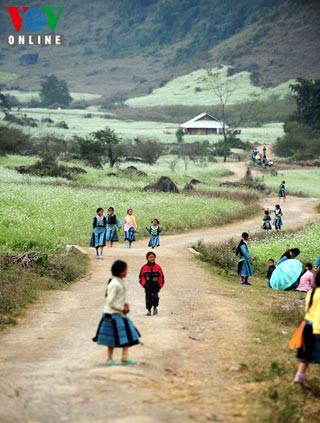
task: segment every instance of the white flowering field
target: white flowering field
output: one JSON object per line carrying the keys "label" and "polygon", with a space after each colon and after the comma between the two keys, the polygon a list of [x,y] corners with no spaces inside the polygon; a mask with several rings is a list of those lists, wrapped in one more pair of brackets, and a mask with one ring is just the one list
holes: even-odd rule
{"label": "white flowering field", "polygon": [[91,232],[91,223],[97,207],[107,208],[111,206],[115,207],[116,213],[122,221],[128,207],[133,207],[140,230],[139,237],[146,236],[144,227],[149,224],[152,218],[158,218],[166,233],[170,233],[218,224],[222,214],[227,219],[245,210],[243,203],[219,198],[215,199],[201,197],[194,195],[151,193],[145,193],[133,190],[127,191],[119,189],[107,190],[82,188],[69,186],[59,178],[41,178],[21,175],[12,170],[0,166],[0,248],[1,252],[25,250],[60,251],[64,250],[66,244],[75,244],[88,245]]}
{"label": "white flowering field", "polygon": [[264,181],[268,186],[274,190],[274,192],[278,192],[278,187],[282,180],[286,181],[287,192],[290,194],[296,194],[300,195],[303,194],[307,197],[311,197],[320,198],[320,169],[313,168],[311,169],[301,169],[283,170],[279,171],[277,176],[273,176],[269,174],[264,175]]}
{"label": "white flowering field", "polygon": [[251,254],[254,256],[259,266],[263,264],[267,265],[268,258],[273,258],[276,262],[285,251],[290,248],[299,248],[301,252],[299,259],[304,263],[309,262],[314,263],[316,257],[320,252],[320,222],[316,222],[305,227],[295,233],[285,232],[269,234],[271,238],[257,241],[251,241],[249,246]]}

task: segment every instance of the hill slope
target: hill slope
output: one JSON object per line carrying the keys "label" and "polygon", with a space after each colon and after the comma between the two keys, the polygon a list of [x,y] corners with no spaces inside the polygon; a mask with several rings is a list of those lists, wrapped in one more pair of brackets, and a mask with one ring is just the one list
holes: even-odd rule
{"label": "hill slope", "polygon": [[[12,85],[18,85],[24,88],[38,88],[40,77],[53,73],[67,80],[71,90],[98,93],[110,98],[125,98],[147,93],[175,77],[202,67],[207,68],[221,64],[232,65],[238,70],[250,70],[254,75],[255,81],[263,84],[274,85],[297,76],[316,77],[320,74],[319,32],[320,4],[317,0],[302,1],[298,0],[241,0],[237,1],[201,0],[195,2],[191,0],[98,0],[89,3],[77,0],[62,0],[58,3],[65,7],[56,31],[65,36],[65,45],[57,47],[15,46],[4,46],[8,34],[15,33],[8,14],[3,5],[0,10],[0,37],[1,43],[0,72],[16,72],[20,77]],[[21,54],[39,53],[38,64],[27,66],[18,65]],[[27,0],[19,0],[15,4],[34,6],[34,2]]]}

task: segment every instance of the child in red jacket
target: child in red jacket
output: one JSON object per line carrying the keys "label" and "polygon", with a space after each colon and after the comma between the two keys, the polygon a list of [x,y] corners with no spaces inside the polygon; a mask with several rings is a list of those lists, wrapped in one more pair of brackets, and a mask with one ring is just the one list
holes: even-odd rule
{"label": "child in red jacket", "polygon": [[164,275],[162,269],[159,265],[155,263],[156,255],[154,252],[149,252],[146,254],[147,262],[141,269],[139,276],[139,281],[143,288],[145,289],[146,299],[147,316],[151,316],[151,310],[153,306],[153,315],[157,315],[158,313],[159,297],[158,293],[164,284]]}

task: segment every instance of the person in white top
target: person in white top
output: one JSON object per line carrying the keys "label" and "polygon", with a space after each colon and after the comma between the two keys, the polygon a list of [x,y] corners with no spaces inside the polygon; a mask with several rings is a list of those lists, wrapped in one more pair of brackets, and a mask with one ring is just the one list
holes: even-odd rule
{"label": "person in white top", "polygon": [[117,363],[113,359],[114,348],[118,347],[122,349],[121,365],[134,365],[137,361],[128,359],[128,351],[130,347],[139,343],[140,334],[131,321],[127,316],[130,310],[129,304],[126,301],[126,288],[124,279],[127,275],[128,270],[126,262],[118,260],[113,263],[111,270],[112,276],[108,283],[106,293],[106,301],[101,320],[98,327],[96,335],[93,339],[94,342],[108,347],[106,366],[113,366]]}

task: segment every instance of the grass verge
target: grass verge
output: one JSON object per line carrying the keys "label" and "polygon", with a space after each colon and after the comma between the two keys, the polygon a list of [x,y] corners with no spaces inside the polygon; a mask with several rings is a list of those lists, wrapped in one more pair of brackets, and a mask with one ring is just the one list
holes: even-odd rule
{"label": "grass verge", "polygon": [[4,329],[8,324],[15,324],[23,309],[38,298],[41,292],[47,290],[64,289],[66,285],[74,281],[86,273],[88,262],[87,256],[75,253],[67,253],[69,254],[39,255],[38,261],[28,268],[24,268],[21,264],[11,264],[11,256],[7,255],[0,256],[0,268],[1,272],[0,281],[0,331]]}

